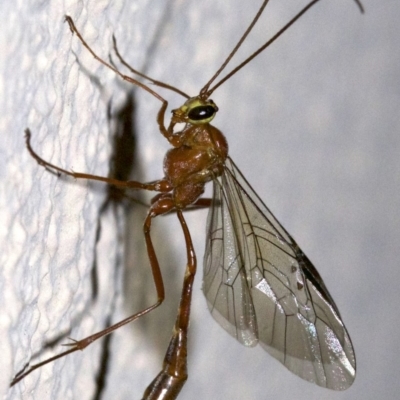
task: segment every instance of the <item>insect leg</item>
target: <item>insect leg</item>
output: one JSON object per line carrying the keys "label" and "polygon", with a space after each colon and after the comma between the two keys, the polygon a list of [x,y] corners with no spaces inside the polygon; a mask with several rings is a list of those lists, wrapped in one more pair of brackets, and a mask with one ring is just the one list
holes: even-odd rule
{"label": "insect leg", "polygon": [[29,129],[25,129],[26,144],[27,148],[32,157],[37,161],[37,163],[52,172],[57,171],[57,173],[67,174],[65,175],[71,176],[77,179],[84,179],[100,181],[119,187],[130,189],[141,189],[153,191],[166,192],[170,191],[172,188],[170,184],[164,179],[148,183],[143,183],[135,181],[123,181],[111,178],[105,177],[84,173],[68,171],[46,161],[37,154],[33,149],[30,142],[31,137],[31,133]]}
{"label": "insect leg", "polygon": [[65,16],[65,20],[69,25],[70,29],[73,34],[75,33],[83,45],[92,55],[95,59],[105,66],[110,69],[114,72],[124,80],[137,86],[142,88],[162,102],[166,104],[166,100],[162,98],[159,94],[154,91],[149,87],[137,80],[133,78],[123,74],[116,68],[109,63],[105,61],[94,52],[91,48],[86,42],[76,27],[71,17],[69,16]]}
{"label": "insect leg", "polygon": [[[196,202],[192,204],[185,208],[185,212],[192,210],[207,208],[211,206],[213,199],[209,198],[199,198]],[[159,200],[163,195],[164,197],[164,193],[158,193],[158,194],[154,196],[151,200],[151,204],[153,204]],[[175,211],[177,210],[173,210],[171,211]]]}
{"label": "insect leg", "polygon": [[191,299],[193,285],[196,269],[197,261],[190,234],[181,210],[176,211],[183,230],[186,244],[187,254],[187,265],[183,285],[182,294],[178,311],[177,319],[174,327],[173,334],[164,359],[162,370],[152,382],[145,391],[142,400],[172,400],[176,399],[179,393],[186,381],[188,376],[187,371],[187,338],[189,323]]}
{"label": "insect leg", "polygon": [[191,205],[188,206],[185,210],[185,212],[190,211],[192,211],[201,209],[208,208],[212,205],[213,199],[209,198],[199,198],[196,202]]}
{"label": "insect leg", "polygon": [[[124,80],[141,88],[145,90],[163,103],[162,104],[159,111],[157,115],[157,122],[159,126],[160,131],[174,147],[177,140],[173,134],[173,128],[174,124],[171,123],[167,130],[164,124],[164,117],[168,104],[166,100],[153,90],[149,87],[141,82],[133,78],[123,74],[116,68],[109,63],[105,61],[96,54],[86,42],[76,27],[71,17],[65,15],[65,20],[69,25],[71,32],[76,34],[83,45],[92,55],[95,59],[114,72]],[[133,72],[137,73],[136,71]]]}
{"label": "insect leg", "polygon": [[33,365],[27,369],[20,372],[16,375],[10,384],[12,386],[19,382],[32,372],[37,369],[49,363],[65,356],[79,350],[83,350],[92,343],[102,337],[107,335],[125,325],[141,317],[158,307],[163,301],[165,297],[164,285],[159,265],[150,236],[151,220],[158,215],[168,212],[174,205],[172,200],[168,195],[164,198],[161,198],[158,202],[152,205],[146,218],[144,225],[144,233],[146,241],[147,249],[154,281],[157,294],[157,300],[154,304],[139,312],[103,330],[78,341],[71,339],[74,343],[66,344],[70,347],[68,350],[41,362]]}

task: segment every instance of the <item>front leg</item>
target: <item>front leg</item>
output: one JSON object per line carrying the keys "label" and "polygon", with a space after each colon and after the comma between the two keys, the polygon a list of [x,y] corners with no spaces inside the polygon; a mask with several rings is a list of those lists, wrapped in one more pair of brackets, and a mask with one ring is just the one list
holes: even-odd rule
{"label": "front leg", "polygon": [[[75,33],[83,45],[91,53],[93,57],[109,69],[113,71],[125,81],[137,86],[143,89],[162,102],[160,109],[157,116],[157,121],[160,131],[174,147],[177,147],[177,141],[176,137],[173,133],[173,123],[171,123],[167,130],[165,126],[164,121],[165,112],[168,106],[168,102],[156,92],[154,91],[148,86],[134,78],[123,74],[115,67],[98,56],[87,43],[79,32],[70,16],[65,16],[65,20],[69,25],[70,29],[73,34]],[[114,47],[118,57],[122,62],[126,66],[134,73],[151,80],[151,81],[159,86],[165,87],[178,93],[187,98],[187,95],[179,90],[169,85],[163,84],[148,77],[131,68],[122,58],[119,54],[114,41]]]}

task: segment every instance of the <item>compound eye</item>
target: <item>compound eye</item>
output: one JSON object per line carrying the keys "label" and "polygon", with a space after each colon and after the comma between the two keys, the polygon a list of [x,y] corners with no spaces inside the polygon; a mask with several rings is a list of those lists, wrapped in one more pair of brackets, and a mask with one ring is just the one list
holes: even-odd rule
{"label": "compound eye", "polygon": [[215,108],[209,105],[205,106],[201,106],[195,107],[189,111],[188,116],[189,120],[195,121],[199,121],[206,120],[214,116],[215,112],[216,112]]}

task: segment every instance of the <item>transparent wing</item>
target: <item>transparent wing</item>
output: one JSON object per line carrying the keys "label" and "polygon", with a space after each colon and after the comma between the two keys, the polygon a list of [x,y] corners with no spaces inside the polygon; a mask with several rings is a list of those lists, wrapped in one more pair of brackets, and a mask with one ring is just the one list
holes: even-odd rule
{"label": "transparent wing", "polygon": [[344,390],[354,382],[356,363],[352,343],[335,304],[319,274],[292,238],[280,224],[249,185],[232,160],[228,158],[223,175],[214,181],[214,196],[208,219],[208,232],[204,263],[204,277],[203,288],[211,314],[225,330],[246,346],[252,346],[258,343],[268,352],[301,378],[334,390]]}

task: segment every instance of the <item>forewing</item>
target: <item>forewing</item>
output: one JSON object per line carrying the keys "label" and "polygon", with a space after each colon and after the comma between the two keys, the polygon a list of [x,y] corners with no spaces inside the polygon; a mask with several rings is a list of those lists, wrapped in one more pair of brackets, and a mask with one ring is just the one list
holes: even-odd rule
{"label": "forewing", "polygon": [[239,237],[243,237],[243,233],[234,230],[243,228],[232,220],[234,216],[229,209],[229,203],[220,180],[215,180],[213,203],[209,211],[207,227],[207,239],[204,260],[204,268],[203,289],[211,314],[225,330],[246,346],[252,346],[257,344],[258,338],[254,307],[251,297],[249,284],[241,251],[241,247],[237,241]]}
{"label": "forewing", "polygon": [[[254,345],[258,337],[262,347],[298,376],[321,386],[337,390],[347,389],[355,379],[355,358],[351,341],[334,302],[317,271],[295,242],[263,203],[231,160],[227,159],[224,173],[214,184],[215,193],[214,206],[209,214],[208,237],[204,267],[204,291],[212,314],[227,331],[245,344]],[[247,343],[237,332],[252,331],[252,340]],[[227,312],[232,306],[234,300],[235,319]]]}

